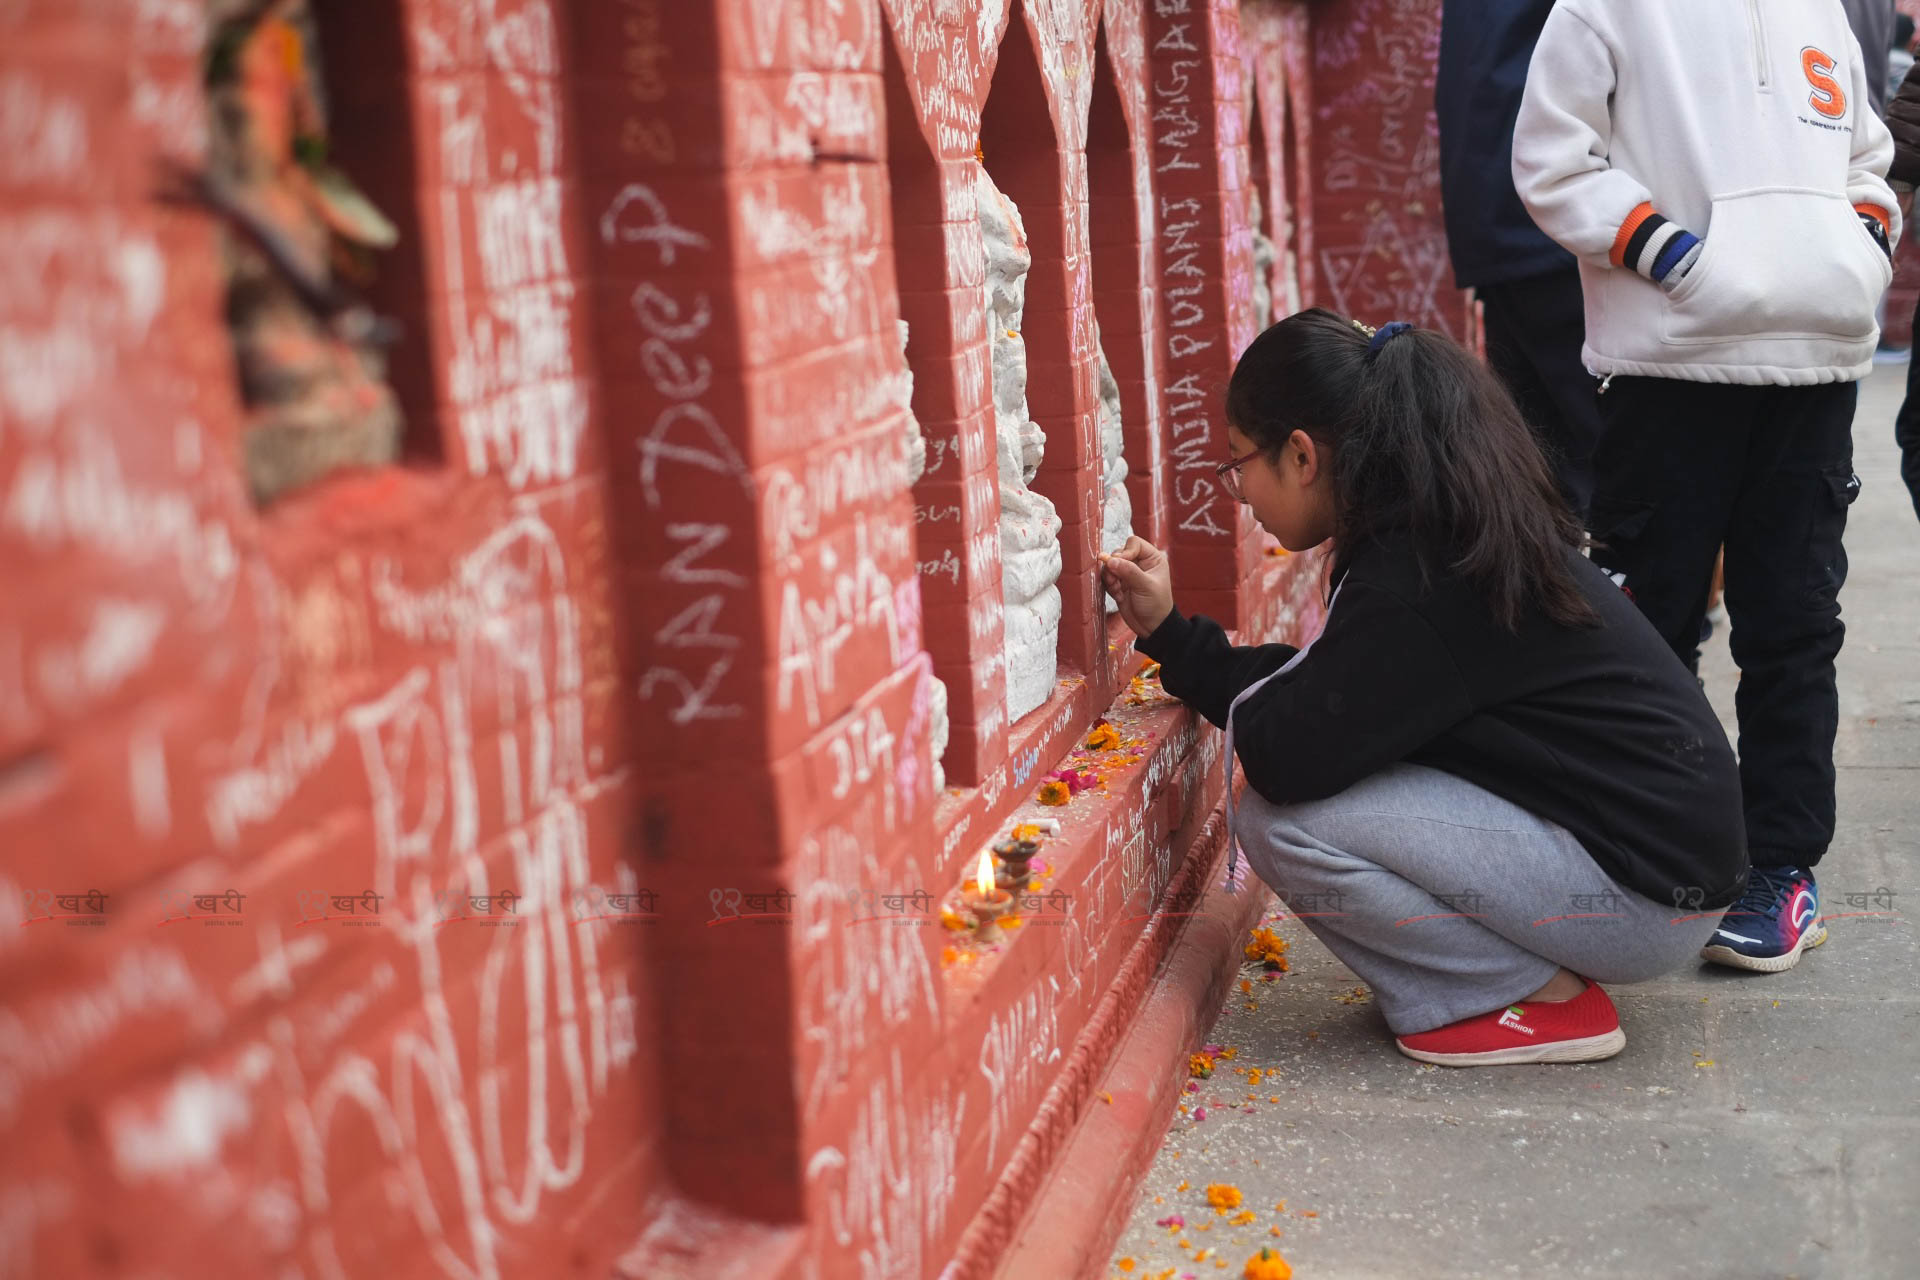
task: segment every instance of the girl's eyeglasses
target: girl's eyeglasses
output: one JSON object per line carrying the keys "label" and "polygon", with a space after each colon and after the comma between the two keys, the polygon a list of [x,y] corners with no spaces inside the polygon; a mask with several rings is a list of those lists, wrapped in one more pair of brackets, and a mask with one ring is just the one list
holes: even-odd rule
{"label": "girl's eyeglasses", "polygon": [[1258,456],[1261,451],[1257,448],[1243,455],[1218,465],[1215,471],[1230,497],[1237,502],[1245,502],[1241,471],[1244,466]]}

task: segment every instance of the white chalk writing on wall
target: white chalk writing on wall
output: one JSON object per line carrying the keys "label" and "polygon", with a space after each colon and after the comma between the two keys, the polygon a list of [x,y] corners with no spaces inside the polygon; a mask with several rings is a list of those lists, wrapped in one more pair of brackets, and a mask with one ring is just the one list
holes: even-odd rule
{"label": "white chalk writing on wall", "polygon": [[1323,160],[1318,206],[1324,210],[1316,228],[1318,266],[1335,308],[1375,323],[1401,319],[1464,338],[1464,305],[1449,283],[1449,265],[1438,201],[1438,133],[1431,100],[1439,37],[1439,7],[1424,0],[1356,0],[1313,25],[1317,128],[1315,137]]}

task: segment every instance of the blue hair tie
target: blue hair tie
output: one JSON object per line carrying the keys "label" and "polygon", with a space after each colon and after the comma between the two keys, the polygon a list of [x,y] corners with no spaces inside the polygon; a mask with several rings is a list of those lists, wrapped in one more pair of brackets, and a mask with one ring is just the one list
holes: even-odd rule
{"label": "blue hair tie", "polygon": [[1375,354],[1391,339],[1414,328],[1409,322],[1393,321],[1379,328],[1370,339],[1368,350],[1369,355]]}

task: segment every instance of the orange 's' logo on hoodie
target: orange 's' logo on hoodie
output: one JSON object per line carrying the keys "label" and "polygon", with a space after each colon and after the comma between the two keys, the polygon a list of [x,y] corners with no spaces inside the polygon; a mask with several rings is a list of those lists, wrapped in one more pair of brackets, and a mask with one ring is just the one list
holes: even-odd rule
{"label": "orange 's' logo on hoodie", "polygon": [[1802,49],[1801,62],[1804,73],[1812,89],[1809,102],[1814,111],[1830,119],[1841,119],[1847,112],[1848,100],[1838,81],[1832,75],[1836,60],[1816,47],[1809,46]]}

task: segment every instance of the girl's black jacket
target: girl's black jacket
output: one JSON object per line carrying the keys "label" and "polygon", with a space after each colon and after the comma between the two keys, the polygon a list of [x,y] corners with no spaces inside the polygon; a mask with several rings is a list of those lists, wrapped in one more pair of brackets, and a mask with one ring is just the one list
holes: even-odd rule
{"label": "girl's black jacket", "polygon": [[[1569,630],[1534,612],[1513,632],[1502,627],[1472,585],[1438,566],[1425,584],[1410,536],[1396,535],[1359,551],[1337,570],[1339,591],[1323,633],[1300,664],[1250,697],[1237,712],[1234,742],[1249,785],[1272,804],[1328,798],[1392,763],[1407,761],[1454,774],[1570,831],[1612,879],[1657,902],[1697,910],[1729,905],[1744,887],[1748,865],[1738,767],[1727,737],[1697,682],[1620,589],[1582,554],[1568,550],[1569,567],[1602,625]],[[1218,623],[1174,611],[1138,648],[1161,664],[1162,686],[1222,728],[1234,696],[1296,655],[1291,646],[1232,647]]]}

